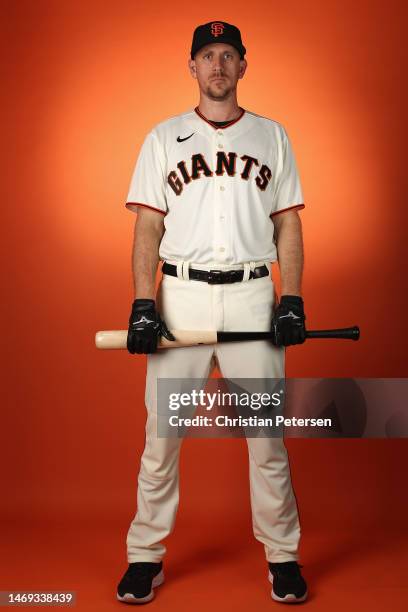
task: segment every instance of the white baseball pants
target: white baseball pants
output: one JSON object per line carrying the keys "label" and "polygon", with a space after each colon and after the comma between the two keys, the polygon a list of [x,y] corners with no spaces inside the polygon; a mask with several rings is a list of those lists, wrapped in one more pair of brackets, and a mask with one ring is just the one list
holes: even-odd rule
{"label": "white baseball pants", "polygon": [[[223,378],[284,378],[284,349],[275,347],[268,341],[248,341],[162,350],[148,356],[145,399],[147,411],[146,440],[138,478],[137,511],[127,534],[127,555],[129,563],[139,561],[159,562],[167,551],[162,541],[172,532],[179,500],[179,481],[178,466],[181,438],[157,438],[157,378],[194,378],[206,381],[217,359]],[[179,278],[164,274],[156,296],[157,306],[169,329],[233,331],[266,331],[270,329],[274,292],[274,286],[270,276],[230,284],[212,285],[202,281],[188,280],[188,267],[203,269],[245,269],[245,279],[254,263],[234,266],[216,263],[205,266],[196,264],[169,261],[178,265]],[[254,536],[264,545],[266,559],[271,562],[298,560],[298,548],[300,529],[296,500],[293,492],[286,448],[282,438],[246,438],[249,455],[250,496]],[[257,262],[256,265],[266,264],[270,270],[270,262]]]}

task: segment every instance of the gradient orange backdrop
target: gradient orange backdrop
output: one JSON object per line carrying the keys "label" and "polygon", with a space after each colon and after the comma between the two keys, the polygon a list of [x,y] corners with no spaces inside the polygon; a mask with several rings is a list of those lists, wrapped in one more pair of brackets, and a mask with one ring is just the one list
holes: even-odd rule
{"label": "gradient orange backdrop", "polygon": [[[2,258],[4,263],[3,372],[4,415],[2,419],[3,511],[8,556],[0,589],[45,588],[78,589],[78,609],[115,609],[114,587],[126,565],[125,536],[136,507],[136,478],[144,442],[144,356],[130,357],[125,351],[97,352],[93,343],[95,330],[125,328],[132,299],[131,249],[135,216],[123,206],[142,139],[155,123],[197,105],[197,86],[186,69],[193,27],[212,19],[222,19],[240,26],[247,51],[248,71],[239,85],[239,102],[243,107],[281,122],[289,133],[300,173],[306,207],[302,212],[306,255],[304,291],[308,327],[361,325],[360,343],[312,341],[288,351],[288,375],[300,377],[407,377],[406,346],[407,185],[405,123],[407,100],[403,62],[406,14],[402,2],[237,2],[227,6],[161,2],[25,1],[2,2],[3,124],[2,176],[3,206]],[[287,441],[303,529],[302,560],[316,589],[315,609],[349,605],[343,581],[353,588],[355,609],[367,598],[359,583],[340,573],[361,562],[369,582],[382,576],[381,558],[395,557],[406,536],[406,488],[400,481],[407,448],[404,440]],[[227,574],[232,564],[251,560],[251,581],[264,572],[263,549],[251,536],[246,449],[243,440],[186,440],[181,459],[181,499],[175,534],[168,540],[177,580],[153,605],[179,610],[210,605],[215,609],[246,609],[253,600],[243,574]],[[382,609],[399,591],[399,578],[369,593],[372,609]],[[235,585],[228,600],[219,595],[217,608],[207,592],[206,579],[222,588],[228,575]],[[257,609],[272,605],[263,579]],[[183,582],[185,574],[196,583]]]}

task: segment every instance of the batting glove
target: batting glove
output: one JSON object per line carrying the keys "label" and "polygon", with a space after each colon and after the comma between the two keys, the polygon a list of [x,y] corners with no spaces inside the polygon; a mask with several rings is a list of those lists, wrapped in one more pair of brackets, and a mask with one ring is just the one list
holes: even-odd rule
{"label": "batting glove", "polygon": [[303,306],[303,300],[300,296],[283,295],[275,311],[272,321],[272,330],[273,334],[272,339],[273,344],[277,346],[286,346],[303,343],[306,339],[305,316]]}
{"label": "batting glove", "polygon": [[162,334],[167,340],[176,340],[171,333],[155,308],[155,301],[150,299],[137,299],[133,302],[132,311],[129,320],[129,325],[127,339],[127,348],[130,354],[148,354],[156,352],[159,338]]}

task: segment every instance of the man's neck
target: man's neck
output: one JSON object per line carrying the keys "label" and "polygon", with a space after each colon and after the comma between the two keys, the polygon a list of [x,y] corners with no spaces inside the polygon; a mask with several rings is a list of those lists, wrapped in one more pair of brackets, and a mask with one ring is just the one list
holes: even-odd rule
{"label": "man's neck", "polygon": [[238,104],[236,97],[222,101],[215,101],[203,96],[200,96],[200,101],[198,107],[199,110],[203,116],[210,120],[218,122],[227,121],[232,121],[240,116],[241,110]]}

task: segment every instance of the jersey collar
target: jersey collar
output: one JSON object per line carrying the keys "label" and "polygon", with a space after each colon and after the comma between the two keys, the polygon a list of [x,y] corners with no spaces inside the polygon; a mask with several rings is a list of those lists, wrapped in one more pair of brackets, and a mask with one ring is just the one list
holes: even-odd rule
{"label": "jersey collar", "polygon": [[235,119],[223,126],[218,126],[208,119],[202,114],[197,105],[194,109],[195,113],[197,114],[200,119],[204,121],[216,130],[229,128],[231,126],[237,123],[243,117],[245,113],[245,109],[239,107],[241,111],[240,115]]}

